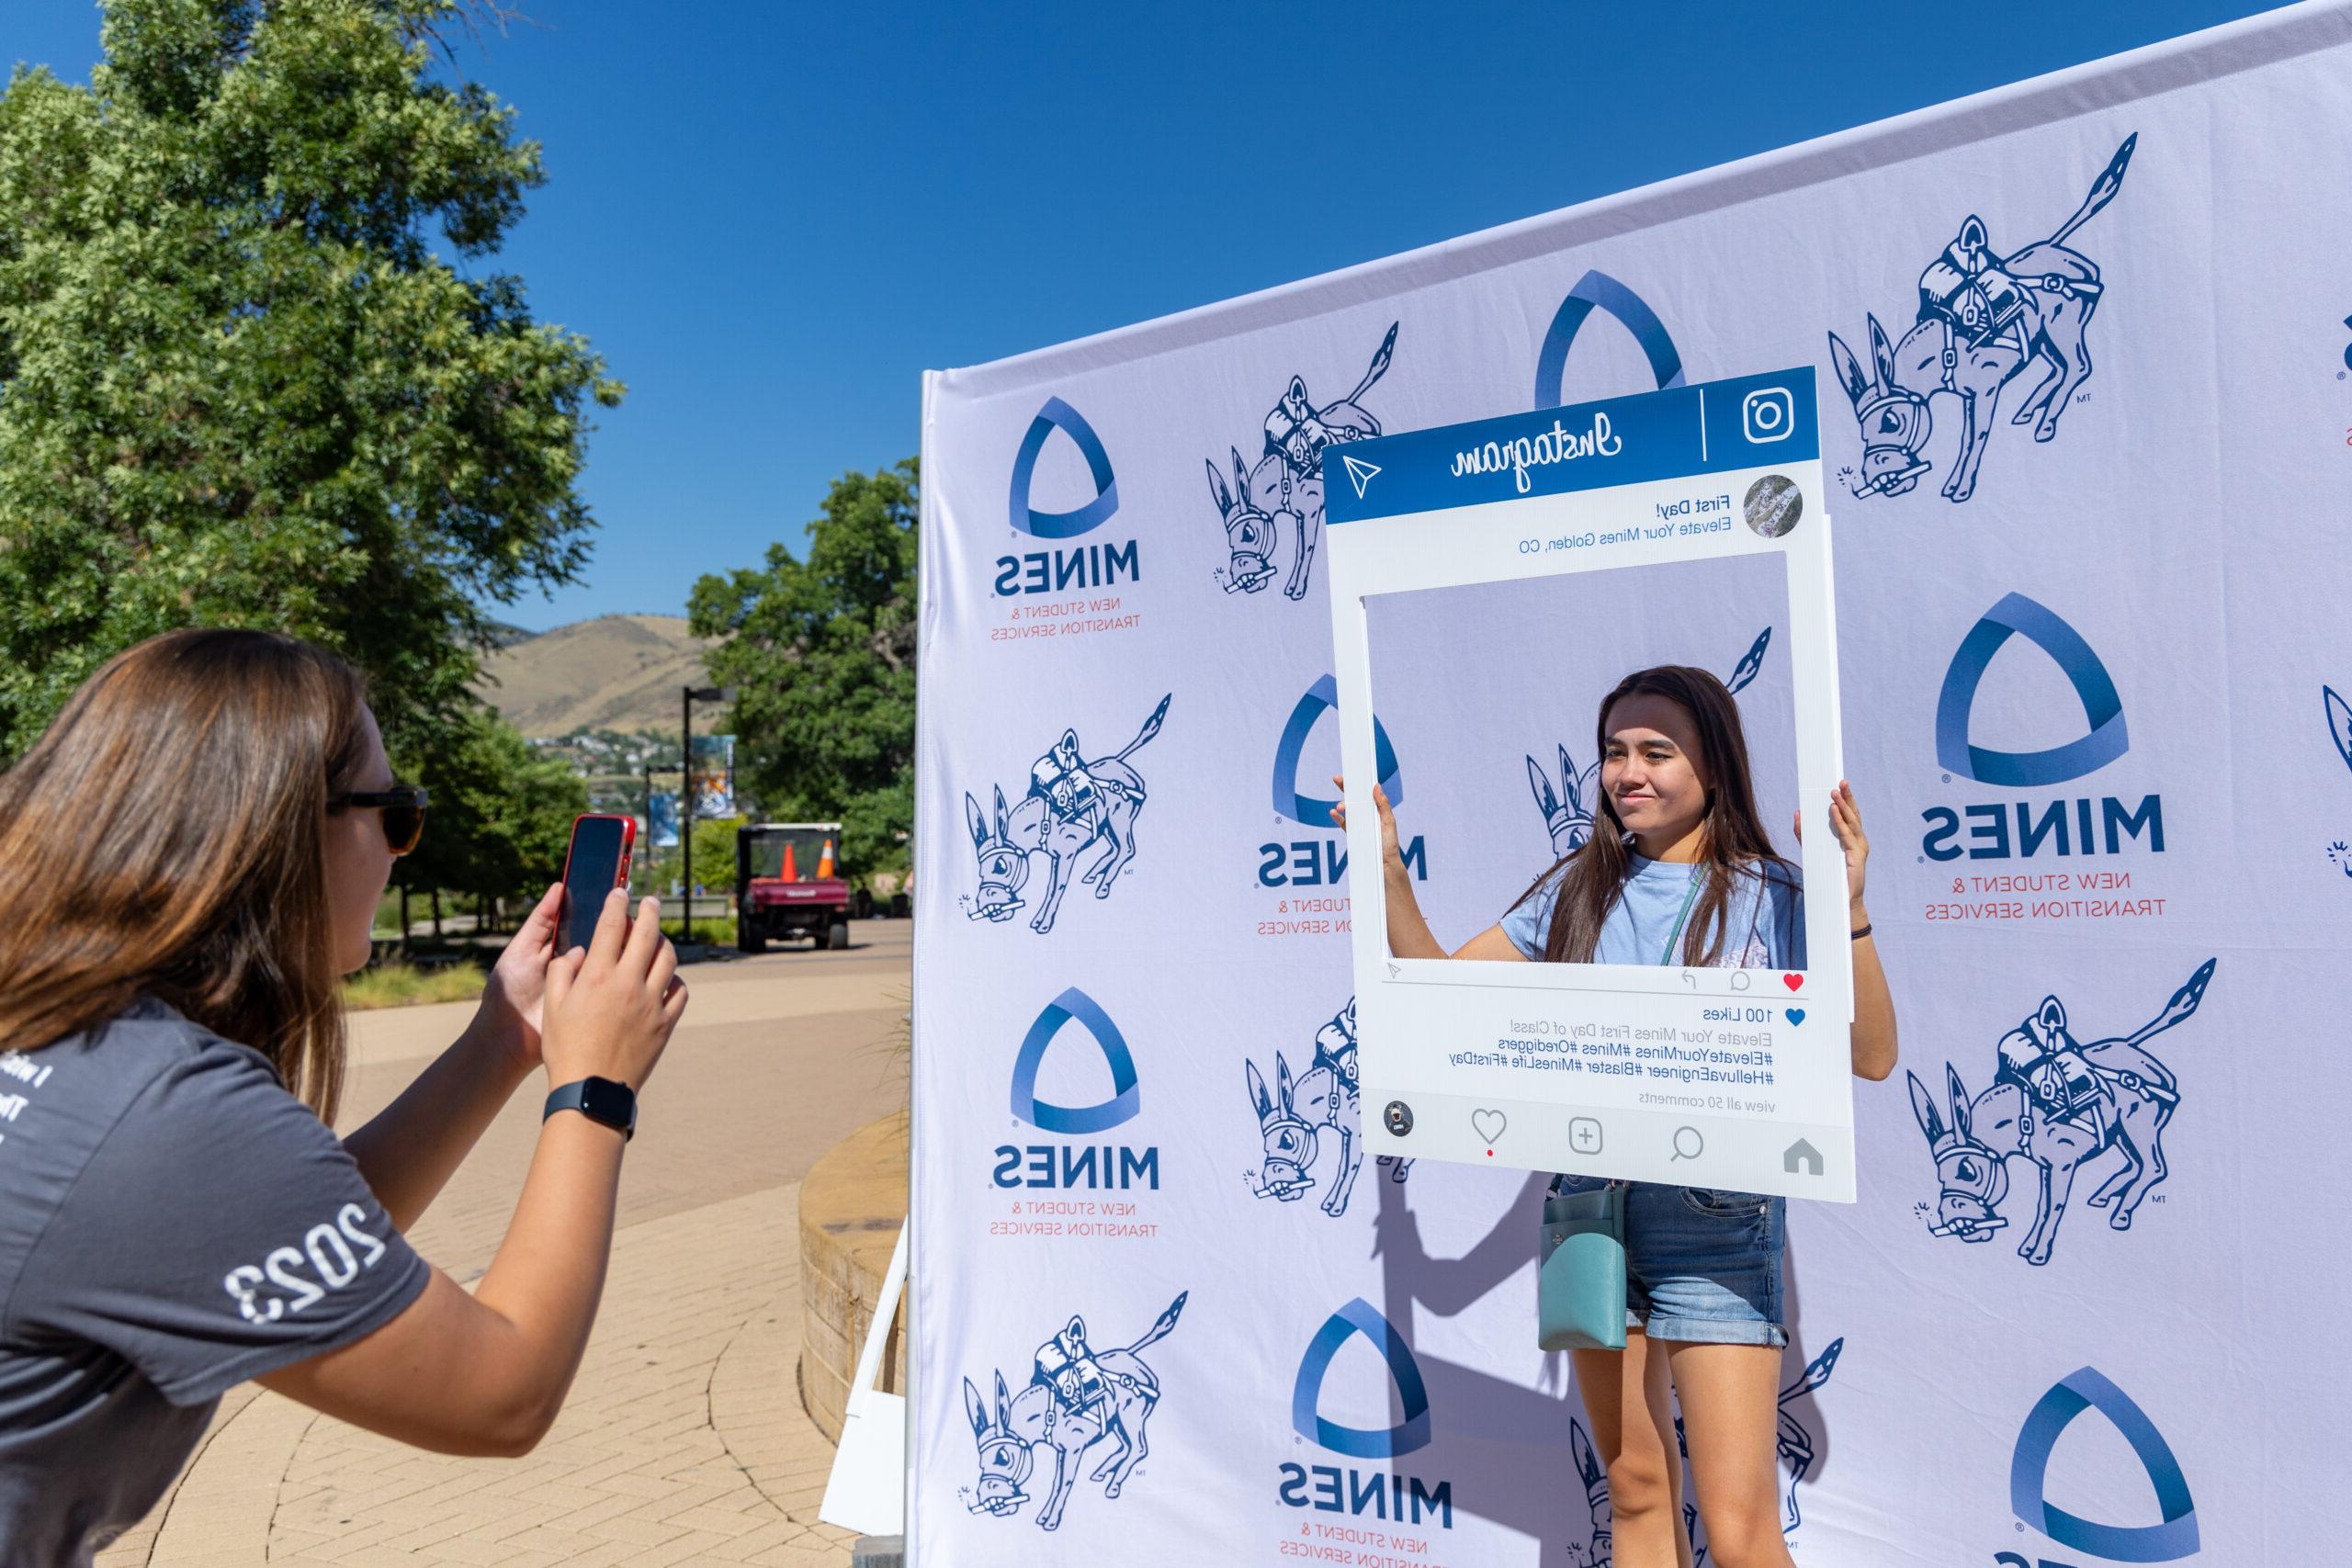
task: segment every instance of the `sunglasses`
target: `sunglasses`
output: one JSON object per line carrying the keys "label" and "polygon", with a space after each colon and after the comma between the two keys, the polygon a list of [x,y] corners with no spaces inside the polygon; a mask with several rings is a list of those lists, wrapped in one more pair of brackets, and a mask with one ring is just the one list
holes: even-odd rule
{"label": "sunglasses", "polygon": [[330,799],[327,807],[331,812],[352,807],[379,809],[389,851],[395,856],[403,856],[413,851],[421,840],[428,792],[420,786],[398,786],[381,791],[344,793]]}

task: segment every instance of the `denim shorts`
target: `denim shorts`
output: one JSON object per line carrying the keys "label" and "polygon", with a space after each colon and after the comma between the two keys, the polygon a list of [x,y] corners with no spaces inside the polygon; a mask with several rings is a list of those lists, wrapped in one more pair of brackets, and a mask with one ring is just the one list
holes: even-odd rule
{"label": "denim shorts", "polygon": [[[1782,1263],[1785,1240],[1785,1199],[1750,1193],[1634,1181],[1613,1183],[1626,1188],[1626,1251],[1628,1326],[1658,1340],[1785,1346],[1782,1324]],[[1563,1174],[1555,1183],[1560,1192],[1593,1191],[1610,1183],[1605,1179]]]}

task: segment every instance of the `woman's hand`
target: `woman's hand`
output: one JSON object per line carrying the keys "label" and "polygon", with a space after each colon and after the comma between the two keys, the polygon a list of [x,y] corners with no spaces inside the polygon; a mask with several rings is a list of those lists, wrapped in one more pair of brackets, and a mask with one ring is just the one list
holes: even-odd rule
{"label": "woman's hand", "polygon": [[1869,846],[1851,784],[1842,780],[1831,795],[1829,814],[1832,829],[1844,853],[1849,903],[1849,919],[1853,932],[1855,1017],[1849,1036],[1852,1071],[1867,1080],[1882,1081],[1890,1076],[1898,1060],[1897,1027],[1888,981],[1870,931],[1871,921],[1862,901]]}
{"label": "woman's hand", "polygon": [[548,889],[503,953],[488,978],[476,1015],[460,1039],[421,1074],[393,1103],[344,1140],[396,1227],[405,1231],[420,1218],[516,1088],[539,1066],[546,1050],[543,1036],[552,970],[566,963],[556,952],[563,895],[560,884]]}
{"label": "woman's hand", "polygon": [[[1397,874],[1404,873],[1399,834],[1391,805],[1384,788],[1375,784],[1374,797],[1381,832],[1382,861],[1385,869]],[[1341,798],[1333,805],[1330,813],[1333,822],[1344,831],[1347,824],[1344,779],[1340,775],[1334,775],[1332,783],[1340,790]]]}
{"label": "woman's hand", "polygon": [[542,1050],[551,1084],[561,1085],[592,1076],[614,1079],[639,1090],[657,1063],[687,1004],[687,988],[676,976],[677,955],[671,942],[661,934],[659,899],[644,897],[633,922],[627,916],[627,894],[616,887],[607,897],[590,947],[560,954],[548,968]]}
{"label": "woman's hand", "polygon": [[[1850,910],[1857,925],[1864,922],[1864,891],[1869,844],[1861,824],[1857,803],[1849,783],[1843,781],[1831,794],[1829,812],[1833,833],[1843,851]],[[1796,818],[1796,834],[1802,843],[1802,812]]]}
{"label": "woman's hand", "polygon": [[541,1032],[548,968],[556,954],[556,941],[564,889],[560,882],[549,886],[500,956],[487,980],[477,1014],[468,1032],[508,1057],[522,1073],[537,1067],[541,1060]]}

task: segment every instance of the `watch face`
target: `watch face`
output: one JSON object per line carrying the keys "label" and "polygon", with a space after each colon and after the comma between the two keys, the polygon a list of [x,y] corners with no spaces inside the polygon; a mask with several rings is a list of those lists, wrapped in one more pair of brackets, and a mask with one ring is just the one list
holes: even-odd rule
{"label": "watch face", "polygon": [[607,1079],[591,1077],[582,1081],[581,1105],[582,1111],[605,1124],[625,1129],[634,1126],[635,1103],[633,1092],[625,1085]]}

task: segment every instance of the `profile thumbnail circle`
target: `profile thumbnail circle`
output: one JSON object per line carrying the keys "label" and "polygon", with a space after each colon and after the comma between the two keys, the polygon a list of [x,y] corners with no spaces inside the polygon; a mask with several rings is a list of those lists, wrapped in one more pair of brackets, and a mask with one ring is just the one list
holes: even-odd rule
{"label": "profile thumbnail circle", "polygon": [[1752,531],[1764,537],[1776,538],[1788,534],[1796,526],[1803,513],[1803,494],[1794,481],[1776,472],[1760,477],[1747,489],[1743,504],[1745,520]]}

